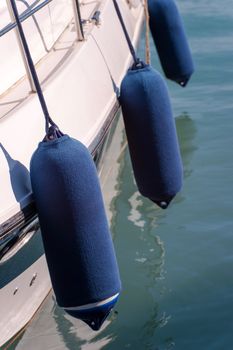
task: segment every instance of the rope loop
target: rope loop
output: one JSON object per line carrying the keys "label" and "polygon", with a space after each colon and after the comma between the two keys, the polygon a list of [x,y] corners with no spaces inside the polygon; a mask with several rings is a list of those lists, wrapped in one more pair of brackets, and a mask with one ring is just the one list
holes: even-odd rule
{"label": "rope loop", "polygon": [[132,70],[136,70],[145,68],[147,65],[146,63],[139,59],[138,60],[138,61],[134,63],[133,64],[131,68]]}
{"label": "rope loop", "polygon": [[48,132],[47,132],[45,137],[44,137],[43,141],[45,141],[45,142],[53,140],[61,137],[65,135],[60,131],[58,127],[54,125],[51,125],[48,130]]}

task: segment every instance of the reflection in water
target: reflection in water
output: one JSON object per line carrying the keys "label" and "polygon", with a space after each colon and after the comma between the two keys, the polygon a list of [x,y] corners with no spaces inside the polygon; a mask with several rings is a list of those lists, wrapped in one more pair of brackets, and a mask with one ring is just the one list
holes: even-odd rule
{"label": "reflection in water", "polygon": [[162,291],[156,288],[157,281],[162,280],[164,276],[163,266],[165,253],[163,243],[156,233],[157,219],[161,210],[148,200],[140,196],[136,188],[132,173],[132,169],[127,148],[121,156],[121,169],[118,179],[118,186],[117,196],[113,199],[115,216],[112,228],[115,239],[114,241],[115,245],[122,279],[123,289],[118,305],[116,307],[118,314],[116,318],[102,334],[96,337],[96,341],[111,334],[112,339],[111,342],[105,345],[103,349],[122,349],[126,348],[139,349],[146,349],[150,337],[152,338],[157,327],[163,327],[170,318],[163,312],[161,313],[157,300],[157,295]]}
{"label": "reflection in water", "polygon": [[[72,330],[73,326],[73,323],[67,318],[62,309],[58,307],[54,307],[53,317],[56,325],[57,327],[57,331],[61,338],[62,338],[62,342],[66,347],[66,348],[70,350],[74,350],[77,348],[76,343],[75,345],[77,339],[75,334]],[[80,345],[82,345],[82,342],[80,342]]]}
{"label": "reflection in water", "polygon": [[[150,201],[140,195],[136,188],[129,156],[127,149],[120,158],[121,170],[118,179],[118,195],[113,199],[115,216],[112,228],[115,239],[115,243],[121,274],[123,289],[120,301],[117,307],[118,315],[116,322],[112,322],[108,328],[108,333],[103,332],[102,336],[112,333],[112,342],[105,346],[104,349],[115,350],[126,348],[156,350],[169,350],[174,348],[175,344],[172,336],[167,334],[165,338],[156,337],[157,330],[167,326],[171,317],[163,307],[163,298],[168,293],[165,281],[166,272],[164,267],[165,257],[165,249],[164,244],[159,234],[161,220],[166,214]],[[192,173],[191,162],[193,154],[196,149],[195,145],[196,127],[192,119],[186,114],[182,114],[176,121],[184,167],[184,177],[187,178]]]}
{"label": "reflection in water", "polygon": [[104,329],[109,326],[110,320],[106,321],[100,331],[96,332],[91,331],[88,326],[84,324],[84,323],[77,319],[73,318],[67,314],[59,307],[54,305],[53,316],[56,325],[57,331],[61,339],[61,343],[65,345],[67,349],[72,350],[76,350],[79,344],[79,349],[83,350],[100,349],[104,346],[111,340],[107,337],[102,338],[98,341],[95,340],[97,334],[101,334]]}
{"label": "reflection in water", "polygon": [[190,177],[193,171],[192,166],[192,159],[194,154],[197,149],[196,140],[197,129],[194,120],[185,112],[179,116],[175,119],[180,148],[182,159],[184,175],[184,179],[183,188],[180,193],[176,197],[173,203],[182,203],[185,199],[185,193],[184,189],[185,185],[185,180]]}
{"label": "reflection in water", "polygon": [[144,228],[145,224],[146,224],[145,220],[142,220],[142,215],[140,211],[140,206],[142,206],[143,202],[140,195],[138,191],[137,191],[129,198],[129,202],[131,206],[130,215],[129,213],[128,219],[134,223],[134,225],[138,226],[139,227]]}
{"label": "reflection in water", "polygon": [[192,168],[190,168],[192,157],[197,147],[195,143],[195,139],[197,131],[197,129],[195,123],[187,113],[183,113],[178,117],[176,119],[176,125],[179,142],[181,151],[182,158],[184,170],[184,176],[185,178],[191,175],[192,171]]}

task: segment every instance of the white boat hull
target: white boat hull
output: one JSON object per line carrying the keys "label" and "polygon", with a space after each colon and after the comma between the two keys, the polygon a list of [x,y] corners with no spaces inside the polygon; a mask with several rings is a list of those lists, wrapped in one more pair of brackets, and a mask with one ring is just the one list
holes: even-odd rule
{"label": "white boat hull", "polygon": [[[111,145],[111,141],[106,141],[119,107],[114,84],[119,87],[122,79],[131,62],[131,57],[120,25],[111,0],[101,3],[101,27],[92,26],[86,30],[86,41],[76,43],[73,28],[73,24],[66,29],[55,45],[53,52],[48,53],[37,65],[37,70],[48,106],[51,115],[62,131],[81,141],[89,148],[98,164],[101,181],[103,188],[106,204],[111,201],[111,190],[104,190],[109,174],[110,167],[105,167],[106,158],[102,156]],[[33,200],[28,181],[30,160],[33,152],[44,136],[44,120],[37,96],[29,92],[29,86],[26,78],[20,81],[0,97],[0,137],[2,148],[0,152],[0,174],[3,185],[0,198],[0,238],[12,233],[14,229],[23,227],[34,214],[25,214],[25,209]],[[0,347],[17,334],[27,324],[38,309],[51,288],[46,262],[42,251],[33,250],[31,244],[39,239],[37,233],[21,247],[20,243],[16,242],[16,251],[12,253],[12,247],[0,261],[0,326],[1,332]],[[139,37],[143,20],[143,8],[141,4],[134,8],[130,8],[124,0],[118,0],[132,41],[136,47]],[[29,247],[34,257],[26,264],[21,264],[27,254]],[[118,148],[108,154],[108,164],[115,161],[110,156],[115,153],[116,158]],[[83,16],[88,16],[88,9],[84,8],[82,12]],[[15,265],[22,267],[18,270],[13,271]]]}

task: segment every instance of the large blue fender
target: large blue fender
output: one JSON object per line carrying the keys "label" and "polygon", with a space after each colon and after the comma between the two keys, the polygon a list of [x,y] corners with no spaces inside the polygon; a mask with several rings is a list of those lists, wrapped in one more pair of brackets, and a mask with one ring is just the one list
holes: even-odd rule
{"label": "large blue fender", "polygon": [[176,4],[174,0],[148,0],[149,19],[151,33],[158,53],[163,70],[167,78],[179,83],[182,87],[186,85],[191,76],[194,71],[194,65],[190,49],[185,32],[184,26]]}
{"label": "large blue fender", "polygon": [[128,142],[131,159],[136,182],[139,190],[142,195],[149,198],[156,203],[162,208],[166,208],[172,199],[182,187],[183,171],[180,153],[174,120],[167,88],[162,76],[150,66],[143,64],[141,67],[130,69],[122,81],[120,99]]}
{"label": "large blue fender", "polygon": [[65,135],[54,140],[40,143],[31,160],[31,182],[38,212],[45,252],[53,288],[55,293],[58,305],[62,307],[70,314],[85,321],[93,330],[98,330],[117,300],[121,287],[119,273],[112,240],[107,221],[98,177],[95,165],[86,147],[78,141]]}

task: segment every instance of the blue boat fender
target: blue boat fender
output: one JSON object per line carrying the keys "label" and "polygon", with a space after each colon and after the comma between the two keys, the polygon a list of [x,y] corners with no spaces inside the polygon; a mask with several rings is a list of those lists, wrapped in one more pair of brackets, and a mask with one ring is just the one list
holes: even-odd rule
{"label": "blue boat fender", "polygon": [[67,135],[59,136],[53,140],[41,142],[31,159],[31,182],[39,217],[45,252],[53,288],[55,293],[58,305],[62,307],[71,315],[84,321],[94,330],[99,329],[117,300],[121,289],[121,285],[117,263],[112,240],[107,221],[98,177],[95,165],[87,148],[80,142],[71,138]]}
{"label": "blue boat fender", "polygon": [[144,196],[150,199],[162,208],[166,209],[172,199],[180,190],[182,186],[183,172],[182,164],[174,120],[167,88],[164,80],[161,75],[150,66],[142,62],[138,65],[135,65],[128,71],[121,84],[121,90],[120,99],[129,148],[135,179],[140,193]]}
{"label": "blue boat fender", "polygon": [[194,65],[190,49],[185,32],[184,25],[176,4],[174,0],[148,0],[149,22],[151,32],[159,57],[163,70],[167,78],[172,80],[184,87],[186,85],[194,71]]}

